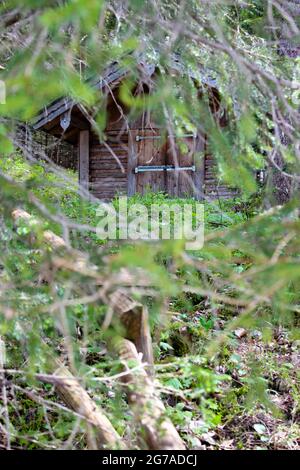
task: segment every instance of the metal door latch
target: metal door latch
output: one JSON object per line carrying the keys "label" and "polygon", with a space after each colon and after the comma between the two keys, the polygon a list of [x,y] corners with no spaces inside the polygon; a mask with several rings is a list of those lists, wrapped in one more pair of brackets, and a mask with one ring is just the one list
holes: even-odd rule
{"label": "metal door latch", "polygon": [[174,171],[190,171],[195,172],[196,170],[195,165],[191,166],[186,166],[180,167],[172,165],[163,165],[161,166],[137,166],[134,170],[135,173],[149,172],[153,172]]}

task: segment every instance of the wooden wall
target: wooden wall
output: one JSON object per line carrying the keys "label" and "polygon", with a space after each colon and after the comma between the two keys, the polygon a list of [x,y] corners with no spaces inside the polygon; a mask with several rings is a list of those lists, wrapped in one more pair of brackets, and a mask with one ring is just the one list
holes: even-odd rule
{"label": "wooden wall", "polygon": [[97,136],[91,134],[90,145],[90,190],[94,196],[104,200],[108,200],[112,199],[119,194],[127,194],[127,173],[128,151],[128,134],[124,133],[120,135],[119,131],[108,131],[105,136],[107,136],[106,145],[100,144]]}
{"label": "wooden wall", "polygon": [[205,156],[204,169],[205,167],[204,176],[204,192],[205,196],[209,199],[226,198],[231,198],[237,195],[239,193],[236,189],[228,187],[226,184],[222,183],[218,177],[217,172],[217,167],[216,162],[213,156],[207,153]]}
{"label": "wooden wall", "polygon": [[[236,189],[229,187],[220,180],[218,173],[217,163],[209,148],[207,136],[206,135],[204,164],[204,194],[207,199],[227,198],[231,198],[239,194]],[[216,120],[221,128],[225,128],[228,124],[228,116],[226,110],[221,108],[222,101],[220,93],[215,89],[211,89],[209,93],[210,109]]]}
{"label": "wooden wall", "polygon": [[105,131],[106,139],[104,143],[100,143],[99,138],[94,134],[90,132],[90,144],[89,185],[91,193],[96,197],[103,200],[112,200],[116,195],[123,194],[127,195],[127,174],[128,152],[128,139],[127,124],[125,114],[124,115],[118,102],[111,97],[108,97],[107,110],[107,126]]}

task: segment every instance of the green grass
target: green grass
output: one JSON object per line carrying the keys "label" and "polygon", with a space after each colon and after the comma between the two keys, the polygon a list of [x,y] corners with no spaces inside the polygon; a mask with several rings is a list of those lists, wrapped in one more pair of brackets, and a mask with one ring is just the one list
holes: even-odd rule
{"label": "green grass", "polygon": [[[60,210],[63,214],[79,223],[90,224],[93,228],[97,223],[97,218],[96,213],[98,204],[94,202],[90,202],[81,198],[77,192],[77,173],[71,170],[66,170],[62,168],[57,168],[58,174],[50,171],[48,167],[37,162],[33,164],[29,164],[21,155],[17,154],[9,157],[5,157],[0,160],[0,169],[18,182],[23,184],[42,200],[46,204]],[[237,224],[246,220],[248,215],[240,198],[236,198],[233,200],[225,200],[209,202],[205,202],[205,220],[206,230],[213,230],[217,228],[226,227]],[[172,198],[162,192],[149,192],[144,195],[137,194],[127,200],[129,208],[134,204],[142,204],[148,208],[153,204],[164,204],[171,205],[175,204],[181,207],[187,204],[195,205],[196,201],[192,198]],[[117,210],[118,204],[118,197],[112,203]]]}

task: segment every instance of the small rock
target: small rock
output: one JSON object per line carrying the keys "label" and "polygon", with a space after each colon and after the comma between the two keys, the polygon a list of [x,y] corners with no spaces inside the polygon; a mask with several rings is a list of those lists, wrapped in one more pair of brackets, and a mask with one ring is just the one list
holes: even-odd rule
{"label": "small rock", "polygon": [[201,441],[207,442],[207,443],[211,445],[215,445],[216,443],[216,442],[213,437],[216,434],[213,432],[207,432],[209,433],[205,433],[200,436]]}
{"label": "small rock", "polygon": [[260,435],[264,435],[267,431],[266,427],[264,427],[266,426],[260,423],[257,423],[253,425],[254,430]]}
{"label": "small rock", "polygon": [[230,449],[232,448],[234,441],[233,439],[227,439],[229,440],[224,440],[220,445],[221,448],[225,450]]}
{"label": "small rock", "polygon": [[237,328],[234,332],[235,336],[239,338],[240,339],[247,335],[247,331],[243,328]]}
{"label": "small rock", "polygon": [[259,339],[263,338],[262,337],[262,335],[261,331],[257,330],[253,330],[251,334],[252,338]]}

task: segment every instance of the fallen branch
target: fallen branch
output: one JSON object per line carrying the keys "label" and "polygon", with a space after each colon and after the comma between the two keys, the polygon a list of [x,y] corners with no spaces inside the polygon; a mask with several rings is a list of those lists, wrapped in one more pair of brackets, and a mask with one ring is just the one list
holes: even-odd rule
{"label": "fallen branch", "polygon": [[137,352],[142,354],[142,360],[148,364],[147,371],[151,376],[153,373],[153,350],[147,308],[143,305],[129,297],[128,295],[120,290],[117,290],[111,294],[110,299],[112,306],[116,312],[125,330],[125,338],[133,342],[137,350]]}
{"label": "fallen branch", "polygon": [[132,368],[141,364],[141,359],[134,344],[128,340],[120,338],[112,341],[111,350],[119,357],[124,369],[129,373],[121,377],[121,381],[126,386],[126,390],[128,401],[132,409],[137,425],[140,429],[138,435],[141,447],[145,447],[151,450],[184,450],[185,446],[177,431],[172,423],[166,415],[166,411],[163,403],[157,395],[153,381],[147,374],[144,368],[138,368],[133,372]]}
{"label": "fallen branch", "polygon": [[73,376],[69,370],[57,359],[53,362],[54,370],[52,376],[44,377],[40,376],[40,380],[47,383],[53,383],[58,394],[66,405],[75,412],[85,418],[88,426],[88,440],[89,448],[106,449],[127,449],[123,441],[101,409],[94,401],[80,383],[77,378]]}

